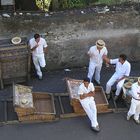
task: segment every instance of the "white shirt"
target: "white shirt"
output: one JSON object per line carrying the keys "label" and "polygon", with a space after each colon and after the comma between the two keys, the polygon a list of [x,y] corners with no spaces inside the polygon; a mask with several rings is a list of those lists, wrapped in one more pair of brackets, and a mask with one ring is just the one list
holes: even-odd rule
{"label": "white shirt", "polygon": [[[85,87],[84,83],[82,83],[79,87],[78,94],[81,95],[88,93],[91,91],[94,91],[95,89],[93,83],[89,83],[88,88]],[[93,98],[94,100],[94,97],[86,97],[86,99],[89,98]]]}
{"label": "white shirt", "polygon": [[90,57],[90,62],[96,64],[102,64],[103,62],[103,57],[102,59],[103,55],[107,55],[108,51],[107,51],[106,47],[103,47],[100,51],[100,52],[99,54],[99,50],[98,50],[96,45],[94,46],[93,46],[89,49],[88,53]]}
{"label": "white shirt", "polygon": [[137,93],[140,93],[140,84],[139,86],[137,81],[136,83],[132,84],[131,91],[132,97],[134,97],[136,99],[140,99],[140,95],[139,97],[140,94]]}
{"label": "white shirt", "polygon": [[124,76],[129,76],[130,75],[131,67],[130,63],[126,60],[122,65],[119,61],[119,59],[111,59],[110,62],[110,64],[115,64],[116,66],[115,72],[116,70],[115,74],[120,78]]}
{"label": "white shirt", "polygon": [[[44,39],[40,37],[40,39],[38,43],[39,46],[33,51],[32,52],[33,55],[43,54],[44,53],[43,48],[46,48],[47,47],[47,43],[46,43],[45,39]],[[37,43],[33,37],[32,39],[30,39],[29,43],[31,50],[36,44],[37,46]]]}

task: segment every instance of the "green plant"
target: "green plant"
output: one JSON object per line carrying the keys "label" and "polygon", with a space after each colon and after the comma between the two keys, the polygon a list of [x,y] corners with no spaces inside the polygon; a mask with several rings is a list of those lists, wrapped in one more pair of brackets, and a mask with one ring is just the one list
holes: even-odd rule
{"label": "green plant", "polygon": [[69,8],[82,7],[86,5],[86,0],[60,0],[60,6],[64,9]]}
{"label": "green plant", "polygon": [[94,4],[107,4],[108,5],[117,4],[121,1],[119,0],[97,0],[99,1]]}

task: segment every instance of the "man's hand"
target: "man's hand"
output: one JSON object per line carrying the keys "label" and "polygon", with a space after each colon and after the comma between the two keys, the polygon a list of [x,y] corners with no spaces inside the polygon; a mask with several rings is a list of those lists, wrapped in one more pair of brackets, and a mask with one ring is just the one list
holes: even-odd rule
{"label": "man's hand", "polygon": [[137,93],[140,98],[140,93],[138,91]]}
{"label": "man's hand", "polygon": [[31,50],[32,51],[34,51],[39,45],[40,44],[36,44]]}
{"label": "man's hand", "polygon": [[85,93],[81,95],[80,94],[80,99],[85,99],[87,97],[94,97],[95,93],[94,91],[90,91],[89,93]]}
{"label": "man's hand", "polygon": [[36,44],[35,47],[36,48],[40,45],[38,44]]}
{"label": "man's hand", "polygon": [[105,63],[109,64],[110,63],[110,59],[105,55],[102,56],[102,57],[105,62]]}
{"label": "man's hand", "polygon": [[89,97],[93,96],[94,98],[95,92],[94,91],[90,91],[88,94],[88,98]]}
{"label": "man's hand", "polygon": [[116,80],[116,84],[117,83],[124,79],[126,77],[124,76],[121,78]]}
{"label": "man's hand", "polygon": [[80,99],[84,99],[88,96],[85,94],[81,95],[80,94]]}

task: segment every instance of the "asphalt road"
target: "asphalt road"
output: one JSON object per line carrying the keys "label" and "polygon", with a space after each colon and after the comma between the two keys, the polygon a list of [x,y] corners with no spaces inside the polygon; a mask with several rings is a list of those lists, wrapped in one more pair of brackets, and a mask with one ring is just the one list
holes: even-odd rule
{"label": "asphalt road", "polygon": [[98,115],[98,120],[101,128],[101,132],[97,133],[94,132],[90,130],[89,126],[89,122],[87,117],[79,117],[67,119],[63,119],[57,122],[47,123],[27,124],[6,125],[2,127],[0,127],[0,140],[28,140],[94,140],[123,140],[138,140],[140,136],[140,125],[135,124],[133,121],[134,120],[126,121],[126,113],[110,113],[108,114],[102,114]]}

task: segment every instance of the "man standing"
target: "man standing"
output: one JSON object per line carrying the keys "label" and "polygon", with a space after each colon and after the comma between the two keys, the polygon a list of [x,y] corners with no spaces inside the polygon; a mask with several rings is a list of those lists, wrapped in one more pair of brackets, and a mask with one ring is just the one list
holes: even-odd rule
{"label": "man standing", "polygon": [[46,64],[44,53],[45,52],[47,51],[47,44],[45,40],[44,38],[43,40],[42,36],[41,38],[39,34],[35,34],[34,37],[35,38],[30,39],[29,44],[31,49],[33,62],[37,73],[39,79],[41,80],[42,78],[42,73],[41,68],[45,68]]}
{"label": "man standing", "polygon": [[129,110],[127,114],[127,120],[130,120],[131,116],[134,115],[134,119],[137,124],[140,124],[139,116],[140,114],[140,77],[138,78],[138,82],[134,83],[131,88],[131,92],[130,90],[132,98],[131,101],[131,105]]}
{"label": "man standing", "polygon": [[83,81],[83,82],[79,87],[78,94],[80,95],[80,99],[79,99],[82,106],[89,118],[91,122],[91,129],[97,132],[99,132],[100,131],[99,126],[97,120],[97,112],[96,105],[94,100],[95,90],[93,83],[91,83],[89,78],[85,78]]}
{"label": "man standing", "polygon": [[105,46],[105,42],[102,40],[97,40],[96,43],[96,45],[91,47],[88,52],[88,54],[90,58],[88,73],[87,77],[90,79],[91,82],[94,74],[95,71],[95,80],[97,84],[100,84],[100,74],[102,66],[103,60],[103,56],[106,56],[108,52]]}
{"label": "man standing", "polygon": [[115,82],[117,87],[117,89],[116,90],[114,99],[117,100],[120,93],[125,80],[125,78],[129,76],[131,70],[131,66],[129,62],[125,59],[127,59],[127,56],[124,54],[122,54],[118,57],[120,58],[114,59],[110,59],[105,56],[104,59],[107,63],[114,64],[116,65],[115,72],[109,80],[106,85],[106,93],[108,100],[110,97],[110,93],[112,85],[114,85]]}

